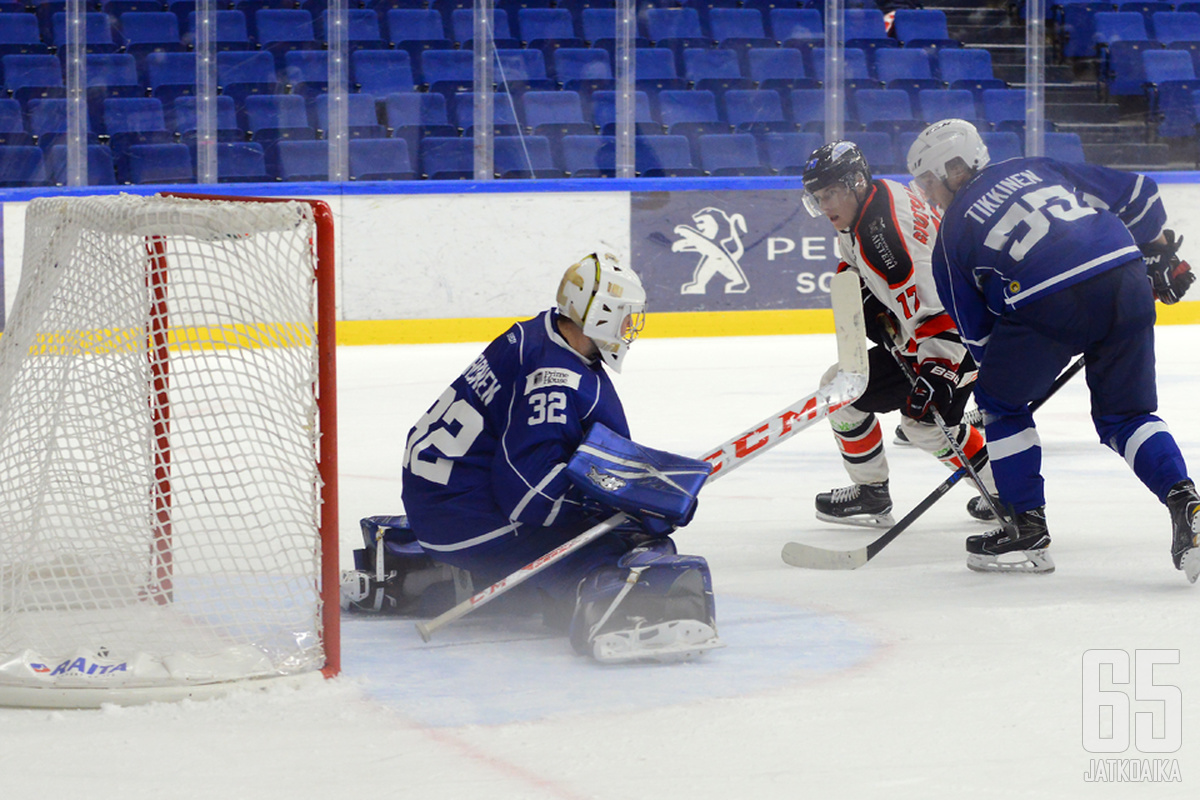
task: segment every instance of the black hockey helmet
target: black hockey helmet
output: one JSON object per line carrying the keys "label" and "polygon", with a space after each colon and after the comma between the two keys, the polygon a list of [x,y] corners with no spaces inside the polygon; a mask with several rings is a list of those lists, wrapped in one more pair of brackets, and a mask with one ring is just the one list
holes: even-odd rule
{"label": "black hockey helmet", "polygon": [[846,183],[848,188],[852,188],[848,178],[860,172],[868,183],[871,179],[871,172],[867,161],[857,145],[848,141],[837,141],[822,146],[811,153],[803,170],[803,183],[806,191],[814,192],[840,181]]}

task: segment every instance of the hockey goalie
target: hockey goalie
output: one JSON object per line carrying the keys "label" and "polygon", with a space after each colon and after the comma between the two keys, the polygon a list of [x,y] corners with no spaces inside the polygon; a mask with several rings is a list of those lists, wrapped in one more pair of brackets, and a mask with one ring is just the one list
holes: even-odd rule
{"label": "hockey goalie", "polygon": [[404,515],[363,519],[364,548],[355,552],[356,569],[343,574],[343,607],[353,611],[431,616],[547,553],[618,510],[630,520],[538,573],[499,605],[527,610],[535,603],[548,627],[567,634],[575,650],[606,663],[640,660],[672,661],[693,658],[718,645],[711,578],[705,558],[678,554],[669,533],[692,520],[698,491],[710,473],[710,463],[645,448],[630,440],[625,413],[606,370],[619,370],[644,321],[645,293],[638,276],[609,254],[591,254],[567,269],[559,285],[556,306],[502,333],[449,387],[409,432],[402,466]]}

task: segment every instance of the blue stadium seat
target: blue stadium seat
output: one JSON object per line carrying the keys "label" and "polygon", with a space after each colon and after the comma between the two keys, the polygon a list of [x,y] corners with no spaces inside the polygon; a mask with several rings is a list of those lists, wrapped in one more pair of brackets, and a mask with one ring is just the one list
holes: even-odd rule
{"label": "blue stadium seat", "polygon": [[328,55],[325,51],[313,50],[295,50],[284,53],[284,75],[291,92],[309,98],[328,91]]}
{"label": "blue stadium seat", "polygon": [[[379,17],[374,11],[364,8],[348,8],[346,19],[346,44],[350,52],[363,49],[386,50],[390,48],[390,43],[385,39]],[[328,14],[323,12],[314,17],[314,27],[318,42],[329,43]]]}
{"label": "blue stadium seat", "polygon": [[584,39],[593,42],[597,40],[614,38],[616,30],[616,13],[615,8],[583,8],[579,13],[581,32]]}
{"label": "blue stadium seat", "polygon": [[[377,103],[375,96],[361,93],[346,96],[348,135],[352,140],[363,138],[387,138],[387,128],[379,123]],[[328,95],[322,94],[315,98],[312,105],[314,115],[313,122],[319,134],[330,131],[328,115],[329,101]]]}
{"label": "blue stadium seat", "polygon": [[676,79],[679,75],[673,53],[665,48],[636,48],[635,53],[635,68],[638,82],[669,79]]}
{"label": "blue stadium seat", "polygon": [[[181,96],[176,98],[170,108],[171,112],[168,116],[168,129],[184,137],[195,133],[197,126],[197,98],[193,96]],[[216,103],[216,130],[218,138],[229,141],[245,140],[245,132],[239,124],[233,98],[223,95],[219,95],[214,98]]]}
{"label": "blue stadium seat", "polygon": [[125,52],[135,57],[141,70],[146,55],[152,52],[185,52],[187,47],[183,44],[178,19],[174,14],[164,11],[130,11],[121,15],[118,20],[120,31],[125,43]]}
{"label": "blue stadium seat", "polygon": [[1063,56],[1067,58],[1091,58],[1096,56],[1094,38],[1096,12],[1110,11],[1116,6],[1109,0],[1081,0],[1060,5],[1056,36]]}
{"label": "blue stadium seat", "polygon": [[824,131],[825,114],[825,95],[823,89],[809,89],[794,89],[787,93],[787,105],[790,110],[790,119],[808,132]]}
{"label": "blue stadium seat", "polygon": [[268,170],[273,166],[273,144],[285,140],[311,140],[316,138],[316,132],[310,123],[305,99],[297,95],[264,95],[250,95],[246,99],[243,115],[245,129],[252,135],[253,141],[261,144],[268,159]]}
{"label": "blue stadium seat", "polygon": [[[86,145],[87,173],[86,181],[88,186],[105,186],[117,184],[113,155],[109,147],[99,144]],[[45,152],[45,164],[48,182],[53,185],[64,185],[68,184],[67,171],[67,145],[54,145]]]}
{"label": "blue stadium seat", "polygon": [[709,12],[709,27],[711,39],[722,44],[728,40],[746,39],[768,40],[763,18],[760,10],[756,8],[712,8]]}
{"label": "blue stadium seat", "polygon": [[640,21],[644,24],[644,36],[654,42],[660,42],[667,40],[698,38],[709,38],[703,30],[698,10],[694,8],[650,8],[645,9],[644,14],[639,14]]}
{"label": "blue stadium seat", "polygon": [[661,135],[659,136],[636,136],[635,141],[635,172],[641,177],[701,177],[705,173],[698,167],[694,166],[691,153],[691,145],[687,137],[675,135]]}
{"label": "blue stadium seat", "polygon": [[1144,55],[1150,51],[1164,49],[1164,44],[1155,40],[1114,40],[1101,50],[1102,55],[1098,71],[1100,81],[1106,93],[1111,96],[1143,95],[1145,86]]}
{"label": "blue stadium seat", "polygon": [[276,176],[283,181],[323,182],[328,180],[328,141],[280,141],[276,147]]}
{"label": "blue stadium seat", "polygon": [[1045,151],[1052,154],[1059,160],[1076,163],[1086,163],[1086,157],[1084,153],[1080,136],[1076,133],[1070,132],[1046,132],[1044,136]]}
{"label": "blue stadium seat", "polygon": [[925,123],[914,117],[908,93],[897,89],[860,89],[851,97],[857,121],[867,131],[879,131],[894,135],[906,131],[919,131],[926,127]]}
{"label": "blue stadium seat", "polygon": [[771,35],[778,41],[785,42],[792,40],[817,41],[824,43],[824,27],[821,11],[813,8],[792,8],[780,6],[770,10],[769,15]]}
{"label": "blue stadium seat", "polygon": [[571,177],[582,178],[614,177],[616,172],[615,159],[615,140],[612,136],[592,135],[575,135],[563,137],[561,166]]}
{"label": "blue stadium seat", "polygon": [[255,142],[218,142],[216,146],[218,182],[222,183],[253,182],[265,182],[270,180],[263,146]]}
{"label": "blue stadium seat", "polygon": [[[860,48],[848,48],[843,49],[843,76],[845,85],[848,89],[867,88],[882,88],[881,82],[872,75],[868,65],[865,51]],[[813,76],[820,81],[825,82],[825,50],[822,46],[811,51],[811,61],[808,65]]]}
{"label": "blue stadium seat", "polygon": [[913,47],[938,50],[960,48],[963,43],[949,36],[945,11],[938,9],[911,9],[902,8],[896,9],[893,20],[893,35],[905,47]]}
{"label": "blue stadium seat", "polygon": [[171,106],[178,97],[193,95],[195,90],[195,58],[191,53],[153,52],[146,55],[144,68],[147,76],[147,84],[152,95],[163,100],[165,106]]}
{"label": "blue stadium seat", "polygon": [[759,89],[755,90],[730,90],[724,94],[725,119],[739,132],[756,133],[771,130],[786,132],[795,130],[795,125],[786,118],[781,97],[778,91],[771,89]]}
{"label": "blue stadium seat", "polygon": [[993,89],[982,92],[982,104],[983,118],[992,125],[995,130],[1010,130],[1016,132],[1023,132],[1025,122],[1025,95],[1023,90],[1017,89]]}
{"label": "blue stadium seat", "polygon": [[[506,93],[496,93],[493,98],[493,130],[495,135],[516,136],[520,134],[520,126],[515,107],[515,102],[512,96]],[[453,119],[465,138],[473,137],[474,115],[474,92],[462,92],[453,96],[450,106]]]}
{"label": "blue stadium seat", "polygon": [[[450,22],[453,39],[467,49],[474,36],[474,9],[466,8],[451,10]],[[497,7],[494,11],[492,30],[497,48],[505,47],[508,43],[519,47],[519,41],[514,36],[512,25],[507,12]]]}
{"label": "blue stadium seat", "polygon": [[472,140],[467,138],[427,137],[421,143],[420,159],[422,175],[429,179],[435,180],[474,179],[474,152]]}
{"label": "blue stadium seat", "polygon": [[27,145],[32,143],[32,138],[25,125],[25,115],[19,102],[11,98],[0,98],[0,146],[17,145]]}
{"label": "blue stadium seat", "polygon": [[996,163],[1014,158],[1023,157],[1022,137],[1013,131],[980,131],[980,135],[988,149],[991,162]]}
{"label": "blue stadium seat", "polygon": [[33,187],[45,185],[47,176],[42,150],[35,146],[25,146],[15,145],[13,146],[0,148],[0,187]]}
{"label": "blue stadium seat", "polygon": [[[4,55],[0,60],[4,77],[4,85],[11,95],[24,105],[27,100],[36,97],[62,97],[64,93],[64,79],[62,65],[58,58],[52,55],[18,55]],[[44,92],[43,89],[56,90]]]}
{"label": "blue stadium seat", "polygon": [[1168,12],[1157,12],[1151,15],[1150,29],[1154,39],[1169,46],[1177,42],[1200,42],[1200,13],[1192,12]]}
{"label": "blue stadium seat", "polygon": [[[122,45],[114,38],[112,24],[108,15],[101,12],[85,12],[86,48],[87,53],[115,53],[120,51]],[[52,43],[61,51],[65,51],[67,41],[66,12],[58,12],[53,15],[53,36]]]}
{"label": "blue stadium seat", "polygon": [[410,56],[407,52],[397,51],[359,50],[350,55],[350,70],[351,82],[357,91],[377,96],[382,96],[396,92],[413,92],[417,82],[413,73]]}
{"label": "blue stadium seat", "polygon": [[[658,118],[670,133],[676,133],[676,126],[680,126],[680,130],[693,123],[718,123],[720,118],[714,93],[706,90],[666,90],[659,93],[657,100],[658,104]],[[729,132],[714,130],[710,132]]]}
{"label": "blue stadium seat", "polygon": [[844,8],[845,17],[843,33],[845,42],[856,40],[875,40],[888,38],[888,34],[886,29],[882,12],[877,8]]}
{"label": "blue stadium seat", "polygon": [[907,168],[904,157],[897,157],[896,152],[891,135],[887,133],[866,131],[862,132],[847,132],[846,139],[857,144],[871,167],[873,175],[906,173]]}
{"label": "blue stadium seat", "polygon": [[254,95],[267,95],[279,93],[280,86],[277,81],[275,61],[271,53],[262,51],[225,51],[216,53],[217,63],[217,80],[221,93],[232,96],[239,108],[243,107],[247,98]]}
{"label": "blue stadium seat", "polygon": [[[617,92],[613,90],[598,90],[591,96],[591,120],[604,136],[614,136],[616,129],[616,104]],[[643,134],[656,135],[664,132],[662,127],[653,114],[648,93],[643,91],[636,91],[634,97],[634,112],[635,134]]]}
{"label": "blue stadium seat", "polygon": [[1192,93],[1200,88],[1200,84],[1190,54],[1180,50],[1158,50],[1144,52],[1144,73],[1150,115],[1149,120],[1158,122],[1157,133],[1163,137],[1193,137],[1196,133],[1196,120],[1192,99]]}
{"label": "blue stadium seat", "polygon": [[284,66],[284,53],[294,50],[315,50],[321,46],[316,37],[314,22],[310,12],[300,9],[289,9],[268,8],[255,11],[255,20],[258,46],[264,51],[272,53],[275,59],[276,68],[282,70]]}
{"label": "blue stadium seat", "polygon": [[37,17],[31,13],[17,12],[13,13],[5,13],[3,17],[5,24],[0,27],[0,55],[47,55],[51,53],[50,47],[42,40]]}
{"label": "blue stadium seat", "polygon": [[[521,96],[520,101],[526,127],[541,135],[537,130],[539,126],[548,125],[554,126],[567,125],[592,126],[584,119],[582,102],[577,92],[564,90],[562,91],[530,91]],[[578,135],[583,135],[594,131],[573,131]]]}
{"label": "blue stadium seat", "polygon": [[421,70],[423,81],[431,87],[439,83],[468,83],[473,81],[474,67],[473,52],[468,50],[429,50],[421,54]]}
{"label": "blue stadium seat", "polygon": [[735,52],[723,49],[711,49],[689,48],[683,53],[684,63],[684,77],[696,83],[709,79],[742,79],[742,71]]}
{"label": "blue stadium seat", "polygon": [[[240,51],[251,50],[254,46],[249,34],[249,27],[246,16],[241,10],[216,10],[216,26],[214,40],[214,46],[217,51]],[[185,17],[183,40],[185,45],[195,47],[197,16],[194,10],[190,10]],[[194,9],[194,2],[187,2],[186,8]]]}
{"label": "blue stadium seat", "polygon": [[933,77],[931,58],[926,51],[918,48],[910,49],[900,49],[880,50],[875,55],[875,75],[889,89],[901,89],[909,93],[911,99],[915,99],[917,93],[922,89],[932,89],[943,88],[943,82]]}
{"label": "blue stadium seat", "polygon": [[413,169],[407,144],[404,139],[358,139],[350,141],[348,150],[349,176],[351,180],[413,180],[416,176]]}
{"label": "blue stadium seat", "polygon": [[114,53],[110,54],[88,54],[85,58],[90,99],[100,100],[106,97],[145,97],[145,88],[139,77],[136,60],[132,55],[125,53]]}
{"label": "blue stadium seat", "polygon": [[818,88],[817,82],[809,77],[801,51],[786,47],[775,49],[758,49],[748,52],[748,69],[749,77],[756,82],[760,88],[788,89],[795,88]]}
{"label": "blue stadium seat", "polygon": [[773,170],[761,164],[756,138],[750,133],[738,133],[736,134],[708,134],[699,136],[699,145],[700,167],[711,175],[718,177],[727,176],[764,176],[773,175]]}
{"label": "blue stadium seat", "polygon": [[392,138],[403,138],[409,145],[410,157],[416,158],[420,152],[422,140],[426,137],[450,138],[459,136],[458,128],[450,123],[446,98],[442,94],[407,92],[388,95],[383,100],[384,119],[386,126],[392,129]]}
{"label": "blue stadium seat", "polygon": [[962,119],[975,123],[980,122],[974,96],[970,91],[963,89],[928,89],[919,91],[916,116],[928,124],[944,119],[955,118]]}
{"label": "blue stadium seat", "polygon": [[109,138],[109,144],[118,173],[125,176],[128,151],[134,145],[171,143],[172,137],[166,126],[163,104],[158,98],[111,98],[103,100],[103,117],[104,129]]}
{"label": "blue stadium seat", "polygon": [[944,49],[939,51],[937,57],[938,77],[952,89],[967,89],[977,96],[986,88],[1007,88],[1006,82],[994,76],[990,51],[974,48],[965,49]]}
{"label": "blue stadium seat", "polygon": [[512,85],[517,83],[528,84],[539,81],[544,82],[549,79],[544,55],[540,50],[497,47],[496,52],[496,62],[494,68],[494,77],[498,86]]}
{"label": "blue stadium seat", "polygon": [[804,166],[812,152],[823,144],[823,135],[816,133],[791,133],[767,132],[759,136],[759,144],[763,162],[780,174],[802,174]]}
{"label": "blue stadium seat", "polygon": [[[447,34],[443,18],[437,11],[430,9],[388,9],[386,16],[386,35],[397,51],[408,52],[414,69],[419,72],[422,54],[431,50],[449,50],[454,48],[455,44]],[[418,83],[423,81],[418,73]]]}
{"label": "blue stadium seat", "polygon": [[565,8],[523,8],[516,12],[517,30],[519,38],[528,43],[541,40],[579,39],[570,11]]}
{"label": "blue stadium seat", "polygon": [[611,61],[606,51],[593,48],[559,48],[554,55],[554,70],[556,79],[563,84],[565,88],[573,88],[581,82],[600,81],[611,81],[614,77]]}

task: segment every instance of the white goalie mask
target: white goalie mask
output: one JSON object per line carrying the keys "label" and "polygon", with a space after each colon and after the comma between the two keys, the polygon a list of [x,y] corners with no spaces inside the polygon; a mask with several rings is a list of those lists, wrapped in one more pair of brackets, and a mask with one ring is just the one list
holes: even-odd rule
{"label": "white goalie mask", "polygon": [[907,166],[918,187],[932,178],[945,183],[948,176],[946,165],[960,157],[968,168],[974,171],[984,168],[990,161],[988,150],[974,125],[962,119],[947,119],[930,125],[919,135],[910,148],[907,158]]}
{"label": "white goalie mask", "polygon": [[584,334],[596,345],[603,361],[619,374],[629,344],[636,339],[644,324],[646,294],[639,278],[631,269],[621,266],[614,255],[592,253],[566,270],[557,292],[557,309],[559,313],[579,326]]}

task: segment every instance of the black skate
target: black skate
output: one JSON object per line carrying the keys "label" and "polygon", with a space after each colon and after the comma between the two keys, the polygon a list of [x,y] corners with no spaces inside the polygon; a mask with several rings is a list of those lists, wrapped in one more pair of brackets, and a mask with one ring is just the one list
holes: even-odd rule
{"label": "black skate", "polygon": [[911,446],[911,443],[901,425],[897,425],[894,432],[893,444],[900,446]]}
{"label": "black skate", "polygon": [[877,484],[857,484],[818,494],[815,500],[817,519],[836,523],[869,527],[889,527],[895,523],[891,514],[892,504],[888,489],[888,481]]}
{"label": "black skate", "polygon": [[1176,568],[1183,570],[1189,582],[1195,583],[1200,575],[1200,498],[1192,481],[1187,479],[1178,483],[1168,492],[1167,505],[1172,517],[1173,531],[1172,555]]}
{"label": "black skate", "polygon": [[991,522],[995,520],[996,516],[991,506],[984,497],[980,495],[976,495],[969,500],[966,507],[969,515],[976,520],[987,522]]}
{"label": "black skate", "polygon": [[981,535],[968,537],[966,543],[968,568],[982,572],[1014,572],[1047,573],[1054,572],[1055,566],[1047,551],[1050,541],[1043,507],[1016,514],[1017,532],[1015,538],[1011,537],[1007,528],[1000,528]]}

